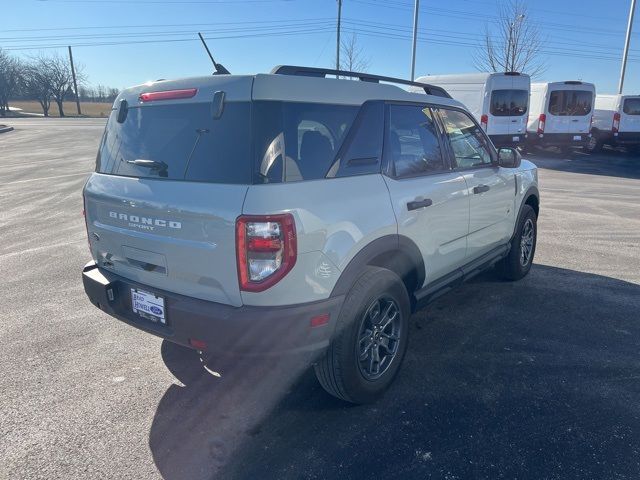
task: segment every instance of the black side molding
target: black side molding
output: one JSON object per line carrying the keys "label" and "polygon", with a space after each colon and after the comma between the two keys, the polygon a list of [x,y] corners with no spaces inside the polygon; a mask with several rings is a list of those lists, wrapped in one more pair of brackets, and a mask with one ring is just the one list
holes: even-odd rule
{"label": "black side molding", "polygon": [[510,243],[498,247],[487,253],[477,259],[447,275],[430,283],[414,293],[416,301],[416,310],[425,306],[444,294],[463,283],[469,280],[507,256],[510,249]]}

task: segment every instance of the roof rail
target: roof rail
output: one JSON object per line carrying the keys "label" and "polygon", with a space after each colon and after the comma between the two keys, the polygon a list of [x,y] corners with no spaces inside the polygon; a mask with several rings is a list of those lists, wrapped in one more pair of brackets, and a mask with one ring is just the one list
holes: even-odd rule
{"label": "roof rail", "polygon": [[448,98],[452,98],[444,88],[424,83],[397,78],[349,71],[321,68],[287,65],[280,65],[272,68],[271,74],[318,77],[324,78],[328,75],[332,75],[357,78],[361,81],[376,83],[385,82],[414,86],[424,89],[425,93],[431,95]]}

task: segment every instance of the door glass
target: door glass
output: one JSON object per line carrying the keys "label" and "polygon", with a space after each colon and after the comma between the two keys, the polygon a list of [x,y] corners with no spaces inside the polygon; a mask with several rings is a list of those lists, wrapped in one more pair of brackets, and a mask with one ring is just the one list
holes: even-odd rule
{"label": "door glass", "polygon": [[583,116],[587,115],[591,112],[593,95],[591,91],[567,90],[557,90],[551,92],[549,102],[549,114],[559,116]]}
{"label": "door glass", "polygon": [[623,111],[624,113],[630,115],[640,115],[640,98],[632,98],[624,100]]}
{"label": "door glass", "polygon": [[442,155],[441,148],[438,138],[438,134],[431,110],[420,106],[404,105],[389,105],[389,128],[387,132],[385,146],[385,154],[391,165],[393,165],[396,177],[408,177],[445,171],[447,169]]}
{"label": "door glass", "polygon": [[462,112],[443,108],[440,111],[445,127],[446,133],[450,141],[458,168],[472,168],[492,164],[492,159],[490,147],[485,137],[479,128],[468,115]]}
{"label": "door glass", "polygon": [[527,111],[529,91],[525,90],[518,90],[504,89],[502,90],[493,90],[491,96],[491,104],[490,111],[493,116],[523,116]]}

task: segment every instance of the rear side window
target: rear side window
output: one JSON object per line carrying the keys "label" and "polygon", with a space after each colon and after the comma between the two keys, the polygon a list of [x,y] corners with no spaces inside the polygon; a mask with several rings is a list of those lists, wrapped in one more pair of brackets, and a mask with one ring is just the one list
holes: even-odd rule
{"label": "rear side window", "polygon": [[623,113],[630,115],[640,115],[640,98],[631,98],[629,99],[625,99],[623,107]]}
{"label": "rear side window", "polygon": [[527,112],[528,106],[528,100],[529,94],[527,90],[504,89],[502,90],[493,90],[491,94],[491,100],[490,113],[495,116],[522,116]]}
{"label": "rear side window", "polygon": [[352,106],[266,101],[258,101],[254,103],[253,118],[253,127],[256,162],[256,183],[276,183],[320,179],[325,178],[360,108],[359,106]]}
{"label": "rear side window", "polygon": [[438,131],[431,110],[422,106],[406,105],[389,105],[389,126],[385,143],[385,156],[394,169],[395,177],[409,177],[445,171],[447,167],[444,160],[440,143],[438,137]]}
{"label": "rear side window", "polygon": [[557,116],[584,116],[589,114],[592,108],[593,94],[591,91],[574,90],[559,90],[551,92],[549,102],[549,114]]}
{"label": "rear side window", "polygon": [[225,104],[223,115],[217,119],[213,118],[211,104],[205,103],[168,104],[148,105],[129,107],[124,123],[117,123],[117,110],[111,113],[98,154],[96,171],[102,173],[143,178],[157,178],[218,183],[231,183],[248,184],[251,178],[250,125],[250,104],[245,102]]}
{"label": "rear side window", "polygon": [[384,130],[384,104],[380,102],[366,102],[362,107],[341,149],[335,162],[329,172],[328,177],[340,177],[375,173],[379,173],[382,153]]}

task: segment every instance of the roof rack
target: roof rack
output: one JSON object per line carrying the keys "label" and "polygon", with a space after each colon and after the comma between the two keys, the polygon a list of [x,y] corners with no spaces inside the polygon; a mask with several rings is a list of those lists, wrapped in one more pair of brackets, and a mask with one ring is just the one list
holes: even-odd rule
{"label": "roof rack", "polygon": [[448,98],[452,98],[444,88],[424,83],[397,78],[342,70],[288,65],[280,65],[272,68],[271,74],[317,77],[324,78],[328,75],[332,75],[357,78],[361,81],[375,83],[386,82],[419,87],[424,89],[425,93],[431,95]]}

